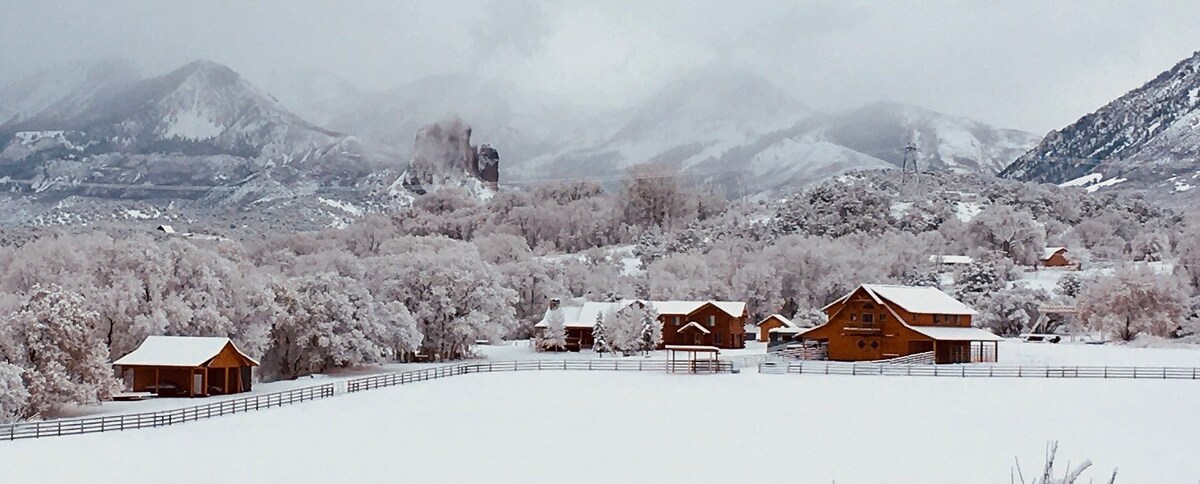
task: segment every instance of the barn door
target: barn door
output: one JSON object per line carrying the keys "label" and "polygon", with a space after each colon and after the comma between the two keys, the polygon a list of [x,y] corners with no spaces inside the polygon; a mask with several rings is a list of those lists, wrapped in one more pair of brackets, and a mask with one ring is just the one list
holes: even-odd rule
{"label": "barn door", "polygon": [[204,383],[204,375],[202,374],[192,373],[192,395],[204,395],[203,381]]}

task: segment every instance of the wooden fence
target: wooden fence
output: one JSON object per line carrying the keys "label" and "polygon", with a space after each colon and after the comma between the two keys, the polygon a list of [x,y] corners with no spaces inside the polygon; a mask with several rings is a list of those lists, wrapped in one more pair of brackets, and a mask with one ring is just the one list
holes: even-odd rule
{"label": "wooden fence", "polygon": [[759,367],[761,373],[778,373],[844,375],[967,377],[1042,378],[1146,379],[1174,379],[1195,380],[1200,379],[1200,368],[1190,367],[1116,367],[1094,366],[1009,366],[987,365],[926,365],[862,364],[827,362],[796,362],[787,365],[785,371],[779,371],[777,367]]}
{"label": "wooden fence", "polygon": [[334,383],[319,385],[286,391],[219,401],[207,404],[175,409],[143,413],[15,423],[0,426],[0,440],[12,440],[53,436],[72,435],[166,426],[237,413],[242,413],[330,397],[336,394]]}
{"label": "wooden fence", "polygon": [[560,370],[609,371],[651,371],[683,373],[727,373],[733,370],[732,362],[724,360],[714,362],[704,361],[630,360],[622,359],[600,360],[564,360],[558,361],[544,360],[470,363],[352,379],[346,382],[346,392],[356,392],[466,374],[500,372]]}
{"label": "wooden fence", "polygon": [[633,360],[614,359],[606,360],[525,361],[468,363],[351,379],[344,382],[325,384],[280,392],[232,399],[183,408],[143,413],[28,422],[0,425],[0,440],[9,440],[94,433],[166,426],[237,413],[241,413],[380,388],[474,373],[550,370],[637,371],[727,373],[733,370],[732,362],[726,361],[697,361]]}

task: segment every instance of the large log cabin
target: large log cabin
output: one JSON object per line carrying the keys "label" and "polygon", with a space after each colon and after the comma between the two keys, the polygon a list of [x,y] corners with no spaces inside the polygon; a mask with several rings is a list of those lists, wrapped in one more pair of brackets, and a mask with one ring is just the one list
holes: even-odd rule
{"label": "large log cabin", "polygon": [[695,345],[712,346],[723,349],[744,348],[745,342],[746,303],[742,302],[724,301],[644,301],[630,300],[615,302],[586,302],[578,306],[566,306],[554,299],[541,321],[535,325],[535,330],[544,332],[553,311],[561,312],[567,334],[567,347],[571,350],[591,348],[594,343],[592,329],[599,314],[607,314],[636,305],[649,305],[659,313],[659,320],[662,324],[663,340],[660,349],[666,345]]}
{"label": "large log cabin", "polygon": [[1067,249],[1064,247],[1046,247],[1039,259],[1040,264],[1044,267],[1069,267],[1074,264],[1067,258]]}
{"label": "large log cabin", "polygon": [[973,309],[936,288],[926,287],[864,284],[822,309],[827,315],[827,323],[799,333],[795,339],[825,346],[828,359],[840,361],[865,361],[887,359],[932,351],[935,363],[955,363],[996,361],[999,337],[988,331],[971,327],[972,318],[977,314]]}

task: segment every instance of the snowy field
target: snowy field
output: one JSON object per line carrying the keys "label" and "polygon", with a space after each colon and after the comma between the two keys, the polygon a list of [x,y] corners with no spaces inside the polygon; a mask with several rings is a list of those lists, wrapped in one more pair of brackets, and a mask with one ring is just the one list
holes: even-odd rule
{"label": "snowy field", "polygon": [[1200,401],[1200,384],[1190,381],[907,378],[776,375],[668,375],[656,373],[530,372],[470,375],[159,429],[0,443],[0,465],[6,482],[388,482],[589,483],[640,482],[737,483],[743,482],[856,483],[1007,483],[1015,456],[1026,470],[1039,466],[1046,441],[1059,440],[1061,464],[1092,459],[1097,467],[1084,476],[1102,483],[1104,474],[1119,466],[1119,483],[1194,482],[1200,471],[1192,445],[1200,431],[1200,416],[1186,402]]}

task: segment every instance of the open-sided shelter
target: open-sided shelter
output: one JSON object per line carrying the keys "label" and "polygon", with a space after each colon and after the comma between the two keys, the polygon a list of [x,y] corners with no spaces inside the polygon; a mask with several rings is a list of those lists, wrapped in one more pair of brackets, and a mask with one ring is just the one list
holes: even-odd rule
{"label": "open-sided shelter", "polygon": [[160,396],[184,396],[191,397],[238,393],[250,391],[252,384],[252,368],[260,364],[239,350],[228,337],[149,336],[137,349],[114,362],[125,381],[126,388],[134,392],[150,392]]}

